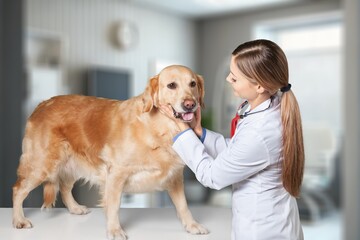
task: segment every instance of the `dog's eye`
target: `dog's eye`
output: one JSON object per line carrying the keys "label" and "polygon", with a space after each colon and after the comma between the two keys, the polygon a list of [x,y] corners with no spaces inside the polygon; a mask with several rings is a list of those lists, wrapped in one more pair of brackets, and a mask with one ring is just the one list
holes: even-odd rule
{"label": "dog's eye", "polygon": [[195,81],[193,81],[190,83],[190,87],[195,87],[197,85]]}
{"label": "dog's eye", "polygon": [[169,84],[166,86],[170,89],[175,89],[177,86],[177,84],[173,82]]}

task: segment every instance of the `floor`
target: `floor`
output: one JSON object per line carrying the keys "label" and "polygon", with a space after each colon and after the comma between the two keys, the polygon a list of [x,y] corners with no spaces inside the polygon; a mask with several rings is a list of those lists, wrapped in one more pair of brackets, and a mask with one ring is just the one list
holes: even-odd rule
{"label": "floor", "polygon": [[[175,210],[171,208],[150,209],[152,208],[143,209],[139,208],[135,209],[121,209],[121,219],[125,227],[131,236],[133,240],[140,239],[144,239],[143,232],[137,229],[146,229],[148,238],[151,235],[156,237],[147,239],[159,239],[158,236],[163,236],[164,232],[167,228],[169,240],[173,236],[181,236],[181,239],[213,240],[224,239],[230,239],[231,225],[231,208],[197,207],[191,207],[193,214],[199,221],[210,229],[212,234],[201,236],[194,236],[186,234],[176,216]],[[30,230],[20,231],[13,228],[11,224],[11,215],[12,209],[0,209],[0,232],[2,236],[6,236],[7,240],[35,239],[39,240],[44,239],[48,239],[48,235],[43,232],[59,231],[53,239],[64,239],[65,234],[67,239],[80,239],[81,235],[84,231],[91,232],[94,239],[105,239],[105,218],[102,209],[93,209],[91,214],[83,216],[77,216],[69,214],[66,209],[53,209],[48,212],[37,209],[25,209],[25,214],[32,219],[36,227]],[[342,215],[338,210],[333,213],[315,222],[302,222],[305,240],[316,240],[320,239],[333,240],[343,240]],[[58,228],[59,224],[67,228]],[[80,235],[73,235],[76,233]]]}
{"label": "floor", "polygon": [[305,222],[307,221],[302,222],[305,240],[321,239],[332,240],[343,240],[343,230],[342,223],[343,223],[342,219],[342,215],[340,211],[335,211],[335,212],[327,216],[322,219],[315,222]]}

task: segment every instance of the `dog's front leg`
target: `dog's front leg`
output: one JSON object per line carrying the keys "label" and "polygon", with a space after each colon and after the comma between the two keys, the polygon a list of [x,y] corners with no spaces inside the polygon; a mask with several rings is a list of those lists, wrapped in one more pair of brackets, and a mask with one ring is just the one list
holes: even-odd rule
{"label": "dog's front leg", "polygon": [[176,177],[175,178],[176,180],[169,186],[168,191],[169,194],[176,208],[178,217],[179,217],[187,232],[191,233],[192,234],[208,234],[209,232],[208,230],[194,220],[190,211],[188,208],[187,202],[185,197],[182,172]]}
{"label": "dog's front leg", "polygon": [[103,203],[106,216],[107,220],[107,235],[108,239],[113,240],[127,240],[127,235],[123,230],[120,225],[118,213],[119,211],[121,200],[121,195],[125,181],[123,177],[117,173],[116,175],[110,172],[106,180],[103,199]]}

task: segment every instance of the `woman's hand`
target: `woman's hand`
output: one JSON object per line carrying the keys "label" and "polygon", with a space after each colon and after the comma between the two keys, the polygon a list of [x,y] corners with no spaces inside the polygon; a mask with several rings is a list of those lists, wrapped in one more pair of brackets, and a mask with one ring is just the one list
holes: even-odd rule
{"label": "woman's hand", "polygon": [[183,131],[189,128],[190,128],[189,124],[185,122],[184,122],[180,119],[175,117],[173,111],[172,107],[169,105],[162,105],[161,104],[160,109],[163,113],[177,124],[181,131]]}
{"label": "woman's hand", "polygon": [[195,117],[191,123],[190,122],[190,126],[194,131],[198,137],[201,137],[202,135],[201,117],[201,109],[202,108],[198,107],[195,113]]}
{"label": "woman's hand", "polygon": [[201,116],[201,108],[199,107],[196,111],[194,115],[194,119],[189,123],[187,123],[180,119],[175,117],[173,111],[172,107],[168,105],[161,105],[160,108],[163,113],[177,124],[181,131],[183,131],[189,128],[192,128],[196,134],[197,136],[201,137],[202,135]]}

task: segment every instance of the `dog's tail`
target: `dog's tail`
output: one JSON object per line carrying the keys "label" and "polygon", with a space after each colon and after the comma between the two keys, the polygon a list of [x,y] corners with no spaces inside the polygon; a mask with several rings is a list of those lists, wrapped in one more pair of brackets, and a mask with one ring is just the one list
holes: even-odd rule
{"label": "dog's tail", "polygon": [[47,208],[45,209],[47,209],[51,208],[55,206],[56,198],[59,188],[59,184],[57,183],[49,182],[45,182],[43,188],[43,194],[44,202],[41,209]]}

